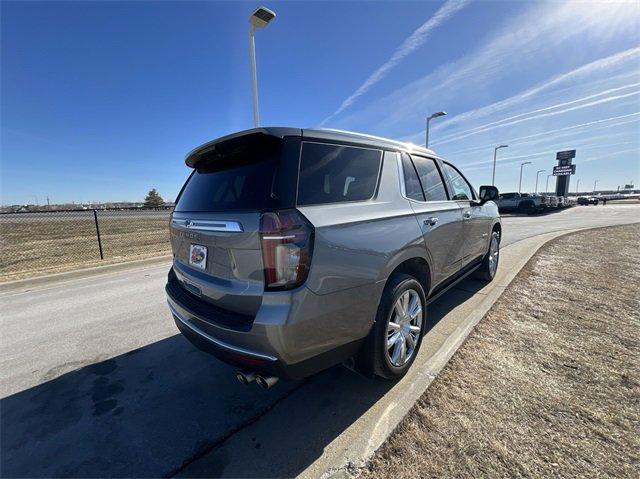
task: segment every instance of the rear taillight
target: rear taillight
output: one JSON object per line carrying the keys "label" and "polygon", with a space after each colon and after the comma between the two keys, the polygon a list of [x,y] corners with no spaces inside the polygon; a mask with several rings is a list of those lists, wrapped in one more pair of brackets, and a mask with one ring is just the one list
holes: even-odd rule
{"label": "rear taillight", "polygon": [[282,210],[284,211],[268,212],[262,214],[260,224],[260,230],[264,268],[265,284],[265,290],[288,290],[300,286],[306,280],[311,263],[313,244],[313,226],[296,210]]}

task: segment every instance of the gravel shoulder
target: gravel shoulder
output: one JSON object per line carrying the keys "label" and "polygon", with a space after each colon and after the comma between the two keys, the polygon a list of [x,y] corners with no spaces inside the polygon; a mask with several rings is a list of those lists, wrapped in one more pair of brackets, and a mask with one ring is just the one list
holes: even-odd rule
{"label": "gravel shoulder", "polygon": [[541,249],[520,273],[403,421],[360,473],[361,478],[379,477],[560,476],[635,477],[640,469],[640,353],[640,224],[579,232],[559,238]]}

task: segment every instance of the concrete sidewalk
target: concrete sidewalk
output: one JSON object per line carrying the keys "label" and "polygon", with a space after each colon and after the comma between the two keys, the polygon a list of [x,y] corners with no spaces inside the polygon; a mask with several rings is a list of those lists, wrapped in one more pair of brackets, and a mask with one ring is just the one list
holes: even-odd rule
{"label": "concrete sidewalk", "polygon": [[[311,379],[294,394],[283,399],[257,421],[233,435],[205,456],[195,460],[180,472],[180,477],[281,477],[298,475],[304,478],[331,477],[348,477],[360,466],[364,464],[385,440],[418,399],[513,279],[540,247],[557,237],[577,230],[550,233],[518,241],[503,248],[498,273],[494,281],[488,284],[468,279],[429,307],[429,321],[435,323],[424,339],[416,361],[407,375],[397,383],[367,380],[347,371],[333,371],[333,375],[353,374],[352,380],[341,382],[347,385],[344,390],[334,390],[333,400],[326,401],[326,388],[336,384],[331,374],[323,374]],[[336,427],[333,421],[342,424]]]}

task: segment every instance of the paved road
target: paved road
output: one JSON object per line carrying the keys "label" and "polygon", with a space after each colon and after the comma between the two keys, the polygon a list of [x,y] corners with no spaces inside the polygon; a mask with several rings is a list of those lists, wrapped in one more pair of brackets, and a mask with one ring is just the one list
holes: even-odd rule
{"label": "paved road", "polygon": [[[165,304],[163,288],[168,265],[160,265],[40,286],[28,291],[16,291],[0,295],[2,339],[0,357],[1,476],[54,476],[167,476],[214,448],[239,429],[257,420],[283,398],[297,406],[293,414],[309,418],[304,440],[287,449],[294,458],[287,459],[290,469],[279,474],[296,474],[321,455],[325,446],[390,389],[388,382],[366,380],[342,368],[334,368],[303,382],[280,384],[268,392],[253,386],[244,388],[233,379],[233,369],[196,350],[177,333]],[[604,207],[578,207],[541,217],[504,217],[504,245],[546,232],[640,221],[640,205],[613,205]],[[233,470],[235,475],[279,475],[247,458],[246,465],[225,463],[224,457],[209,474],[216,475]],[[471,294],[462,289],[447,296],[447,303],[436,302],[430,312],[436,321]],[[274,433],[274,441],[287,435],[287,424]],[[256,441],[255,450],[264,446]]]}

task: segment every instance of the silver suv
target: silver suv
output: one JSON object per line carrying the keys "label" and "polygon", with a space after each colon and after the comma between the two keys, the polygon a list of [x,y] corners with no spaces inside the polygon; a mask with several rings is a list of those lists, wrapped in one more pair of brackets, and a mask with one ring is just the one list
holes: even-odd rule
{"label": "silver suv", "polygon": [[203,145],[187,155],[186,164],[194,170],[180,192],[170,225],[174,260],[166,288],[169,306],[180,331],[196,346],[239,368],[237,378],[245,384],[254,380],[263,387],[269,387],[280,378],[298,379],[347,360],[358,372],[390,378],[403,376],[415,358],[427,326],[427,303],[470,273],[490,282],[498,266],[501,224],[496,204],[497,188],[481,186],[479,196],[457,167],[420,147],[375,137],[338,131],[285,128],[259,128],[232,134]]}

